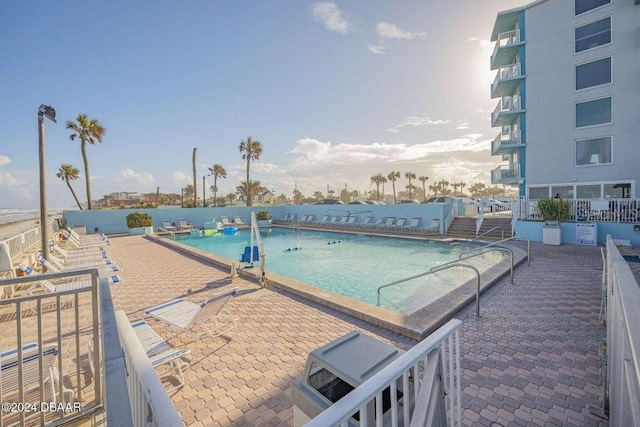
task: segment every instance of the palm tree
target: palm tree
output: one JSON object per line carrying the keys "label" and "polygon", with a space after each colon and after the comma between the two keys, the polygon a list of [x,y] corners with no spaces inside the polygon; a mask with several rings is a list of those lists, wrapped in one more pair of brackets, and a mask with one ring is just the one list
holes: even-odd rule
{"label": "palm tree", "polygon": [[315,191],[312,197],[317,201],[319,201],[323,199],[324,197],[323,193],[319,191]]}
{"label": "palm tree", "polygon": [[220,178],[226,178],[227,174],[226,170],[222,165],[218,164],[214,164],[212,168],[208,168],[210,172],[214,177],[214,184],[212,188],[213,188],[214,194],[214,206],[216,206],[216,202],[217,196],[216,198],[217,190],[217,179]]}
{"label": "palm tree", "polygon": [[387,175],[388,180],[392,182],[393,188],[394,199],[394,203],[397,203],[397,200],[395,186],[395,182],[400,176],[400,172],[393,171]]}
{"label": "palm tree", "polygon": [[380,201],[380,184],[382,184],[384,179],[386,182],[386,180],[383,175],[379,173],[375,175],[370,178],[371,183],[375,184],[376,186],[376,193],[377,195],[376,200]]}
{"label": "palm tree", "polygon": [[67,121],[65,128],[70,129],[75,132],[68,137],[73,141],[77,138],[79,138],[81,142],[81,151],[83,159],[86,185],[87,203],[88,211],[92,208],[90,181],[89,165],[86,147],[87,143],[94,145],[97,142],[101,142],[107,130],[99,123],[97,119],[89,119],[87,114],[82,113],[77,116],[76,121]]}
{"label": "palm tree", "polygon": [[246,179],[245,184],[247,187],[244,192],[244,194],[248,194],[247,201],[247,206],[251,206],[251,196],[252,194],[249,187],[250,183],[250,162],[253,160],[258,160],[262,154],[263,149],[261,144],[258,140],[253,140],[251,136],[248,136],[246,140],[241,142],[239,146],[239,151],[243,153],[242,158],[247,161],[246,170]]}
{"label": "palm tree", "polygon": [[427,195],[426,191],[425,182],[430,178],[426,176],[421,176],[417,178],[419,179],[418,180],[422,182],[424,199],[426,199]]}
{"label": "palm tree", "polygon": [[406,172],[405,174],[405,178],[407,178],[409,182],[408,186],[407,186],[409,193],[409,199],[412,199],[412,188],[414,188],[416,187],[411,184],[411,180],[416,178],[416,174],[412,172]]}
{"label": "palm tree", "polygon": [[454,197],[456,195],[456,191],[459,186],[460,185],[456,182],[457,183],[453,183],[451,184],[454,189],[454,194],[453,192]]}
{"label": "palm tree", "polygon": [[439,186],[437,184],[433,184],[428,187],[430,191],[432,191],[434,195],[437,195],[437,190],[438,192]]}
{"label": "palm tree", "polygon": [[196,169],[196,154],[197,148],[193,148],[192,158],[192,162],[193,182],[193,207],[197,207],[197,190]]}
{"label": "palm tree", "polygon": [[[248,183],[240,181],[242,183],[236,187],[236,193],[243,197],[247,200],[251,200],[251,198],[259,193],[263,188],[261,185],[260,181],[249,181]],[[247,192],[248,189],[248,194]],[[247,205],[250,206],[252,205]]]}
{"label": "palm tree", "polygon": [[463,196],[463,190],[466,185],[467,184],[463,182],[459,182],[458,185],[459,186],[461,190],[460,191],[460,196]]}
{"label": "palm tree", "polygon": [[80,210],[84,210],[83,209],[69,181],[75,180],[79,178],[79,170],[75,167],[69,164],[62,164],[60,168],[56,174],[57,177],[61,179],[66,183],[74,198]]}

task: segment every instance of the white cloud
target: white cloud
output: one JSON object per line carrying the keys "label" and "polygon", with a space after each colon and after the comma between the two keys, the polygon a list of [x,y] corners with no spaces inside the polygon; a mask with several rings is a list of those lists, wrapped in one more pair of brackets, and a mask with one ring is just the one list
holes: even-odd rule
{"label": "white cloud", "polygon": [[425,115],[421,116],[410,116],[404,119],[399,123],[386,130],[387,132],[394,133],[399,133],[399,129],[406,127],[422,127],[442,125],[451,123],[447,120],[442,120],[440,119],[434,120]]}
{"label": "white cloud", "polygon": [[465,130],[470,128],[470,123],[467,121],[460,121],[456,127],[455,129],[458,130]]}
{"label": "white cloud", "polygon": [[149,185],[155,182],[153,175],[145,172],[140,173],[136,172],[129,168],[128,168],[115,174],[116,176],[116,181],[135,184],[144,185]]}
{"label": "white cloud", "polygon": [[375,54],[383,55],[386,54],[387,48],[382,44],[375,45],[369,44],[367,44],[367,50]]}
{"label": "white cloud", "polygon": [[349,21],[348,16],[345,12],[339,9],[336,4],[330,1],[325,1],[323,2],[318,2],[313,5],[312,10],[313,18],[317,21],[322,23],[328,30],[345,34],[353,30],[353,24]]}
{"label": "white cloud", "polygon": [[410,32],[403,29],[394,24],[383,22],[379,22],[376,26],[376,30],[380,38],[385,39],[403,39],[408,40],[418,38],[425,38],[428,34],[424,32]]}
{"label": "white cloud", "polygon": [[0,171],[0,198],[3,202],[5,207],[23,207],[34,204],[32,203],[37,200],[36,198],[36,191],[32,184],[22,179],[16,177],[9,172]]}
{"label": "white cloud", "polygon": [[190,184],[193,185],[193,179],[192,177],[181,172],[173,172],[172,175],[172,180],[174,185],[179,187],[183,187]]}
{"label": "white cloud", "polygon": [[2,166],[11,163],[11,159],[9,157],[5,156],[0,156],[0,166]]}

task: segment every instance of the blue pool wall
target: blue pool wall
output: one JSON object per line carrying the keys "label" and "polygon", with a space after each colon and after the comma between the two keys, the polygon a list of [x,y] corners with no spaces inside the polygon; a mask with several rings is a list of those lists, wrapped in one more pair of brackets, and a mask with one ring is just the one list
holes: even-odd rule
{"label": "blue pool wall", "polygon": [[219,222],[222,216],[226,216],[231,220],[237,215],[246,223],[250,222],[251,212],[269,211],[274,220],[282,219],[285,214],[295,214],[298,219],[305,215],[315,214],[315,220],[320,220],[325,215],[335,215],[342,216],[348,214],[356,217],[355,223],[363,222],[367,216],[371,215],[374,222],[381,218],[392,216],[396,218],[407,218],[407,224],[414,218],[421,218],[420,227],[427,227],[431,224],[433,219],[439,219],[443,233],[444,220],[453,208],[450,204],[398,204],[394,205],[295,205],[273,206],[256,206],[248,207],[244,206],[222,207],[131,209],[88,210],[80,211],[63,211],[63,217],[70,227],[84,227],[87,233],[98,233],[113,234],[128,233],[126,222],[126,216],[131,213],[140,211],[147,213],[152,217],[154,227],[161,227],[164,219],[176,224],[179,218],[184,218],[190,224],[196,228],[204,228],[205,222],[210,222],[214,219]]}
{"label": "blue pool wall", "polygon": [[[640,246],[640,229],[638,224],[626,223],[596,222],[597,240],[597,245],[602,245],[606,244],[606,238],[609,234],[615,239],[629,240],[633,246]],[[517,221],[516,226],[516,237],[536,242],[542,242],[543,230],[544,222],[536,221]],[[576,238],[577,224],[585,224],[580,222],[567,222],[560,223],[561,231],[561,244],[577,244]]]}

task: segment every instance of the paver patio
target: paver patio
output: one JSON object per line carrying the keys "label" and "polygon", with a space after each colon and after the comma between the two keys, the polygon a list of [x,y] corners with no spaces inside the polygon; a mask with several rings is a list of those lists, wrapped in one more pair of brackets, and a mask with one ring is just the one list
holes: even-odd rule
{"label": "paver patio", "polygon": [[[606,331],[599,321],[602,261],[599,248],[572,246],[552,247],[533,243],[531,267],[518,267],[514,285],[504,279],[482,296],[482,317],[476,319],[473,304],[454,316],[463,321],[461,340],[463,371],[463,421],[465,425],[607,425],[606,421],[591,414],[589,405],[599,406],[603,383],[603,358],[599,352]],[[228,280],[229,272],[216,268],[196,257],[186,256],[139,236],[112,237],[109,252],[113,260],[122,267],[126,285],[114,296],[114,307],[125,311],[130,320],[140,319],[143,308],[182,296],[195,302],[230,286],[239,286],[240,292],[229,304],[242,324],[231,337],[203,338],[197,343],[180,334],[171,344],[190,347],[193,356],[186,386],[171,396],[186,425],[201,426],[276,426],[293,424],[293,411],[289,390],[290,382],[301,374],[308,352],[354,329],[358,329],[403,349],[413,346],[415,341],[277,289],[260,289],[256,284],[242,278]]]}

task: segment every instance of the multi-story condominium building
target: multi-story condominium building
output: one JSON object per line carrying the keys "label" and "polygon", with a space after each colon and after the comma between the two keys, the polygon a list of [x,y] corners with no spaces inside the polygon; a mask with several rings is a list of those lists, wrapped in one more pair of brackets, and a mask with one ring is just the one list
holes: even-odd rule
{"label": "multi-story condominium building", "polygon": [[491,67],[497,74],[491,88],[491,96],[499,101],[491,117],[492,126],[501,129],[491,146],[492,155],[501,156],[507,164],[492,171],[491,183],[518,186],[520,196],[535,199],[559,195],[565,199],[586,198],[640,198],[637,184],[640,177],[640,0],[537,0],[525,6],[501,12],[497,16],[491,38],[496,43],[491,59]]}

